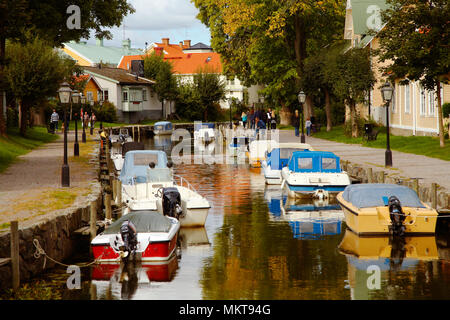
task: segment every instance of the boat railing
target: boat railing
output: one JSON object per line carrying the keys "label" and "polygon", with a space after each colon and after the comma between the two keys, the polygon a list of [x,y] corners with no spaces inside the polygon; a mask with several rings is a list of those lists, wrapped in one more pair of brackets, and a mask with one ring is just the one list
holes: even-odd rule
{"label": "boat railing", "polygon": [[[197,193],[198,193],[196,189],[191,185],[187,179],[181,176],[173,174],[175,184],[179,185],[184,187],[184,186],[193,191]],[[179,182],[178,184],[177,180],[178,178]]]}

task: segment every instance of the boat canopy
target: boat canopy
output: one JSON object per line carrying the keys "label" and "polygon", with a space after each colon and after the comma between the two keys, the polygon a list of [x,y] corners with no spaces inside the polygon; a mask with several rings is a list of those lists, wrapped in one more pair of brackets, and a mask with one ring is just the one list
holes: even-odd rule
{"label": "boat canopy", "polygon": [[173,128],[173,126],[171,122],[167,121],[159,121],[161,122],[156,122],[154,125],[154,129],[157,130],[172,130]]}
{"label": "boat canopy", "polygon": [[132,151],[128,151],[125,155],[124,163],[121,172],[119,179],[121,180],[123,184],[132,184],[135,182],[139,183],[143,183],[147,182],[147,170],[151,162],[155,163],[155,168],[167,168],[167,156],[164,151],[156,150],[134,150]]}
{"label": "boat canopy", "polygon": [[274,143],[270,144],[267,150],[268,153],[272,152],[272,150],[277,148],[282,149],[291,149],[308,150],[312,151],[314,150],[309,144],[303,143],[287,142],[285,143]]}
{"label": "boat canopy", "polygon": [[267,163],[271,168],[273,170],[280,170],[284,167],[288,165],[289,161],[292,156],[293,152],[300,151],[308,150],[309,145],[300,143],[279,143],[279,146],[272,146],[268,149],[267,158]]}
{"label": "boat canopy", "polygon": [[215,124],[213,123],[194,123],[194,130],[197,131],[198,131],[203,128],[206,129],[210,128],[213,129],[215,128]]}
{"label": "boat canopy", "polygon": [[306,150],[304,151],[297,151],[293,152],[288,165],[290,171],[297,172],[313,172],[336,173],[341,173],[340,158],[331,152],[321,151],[314,151]]}
{"label": "boat canopy", "polygon": [[156,211],[139,210],[141,211],[132,211],[128,214],[124,215],[109,226],[104,232],[104,234],[116,234],[120,232],[120,228],[123,222],[127,220],[132,222],[136,228],[138,233],[161,232],[168,232],[171,227],[171,223],[170,219]]}
{"label": "boat canopy", "polygon": [[396,196],[400,201],[402,207],[426,208],[420,200],[416,192],[408,187],[394,184],[354,184],[346,187],[343,193],[343,198],[358,208],[378,207],[387,205],[387,199],[391,196]]}

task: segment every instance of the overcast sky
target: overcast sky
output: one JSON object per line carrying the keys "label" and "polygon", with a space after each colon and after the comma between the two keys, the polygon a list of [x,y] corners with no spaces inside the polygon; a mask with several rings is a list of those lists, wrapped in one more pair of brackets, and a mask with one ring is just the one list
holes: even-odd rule
{"label": "overcast sky", "polygon": [[[130,38],[132,48],[144,48],[146,41],[149,44],[153,42],[161,42],[161,38],[167,37],[170,38],[170,43],[174,43],[178,44],[181,41],[190,39],[192,45],[201,42],[210,46],[210,33],[208,28],[199,21],[196,17],[198,10],[190,0],[127,0],[136,9],[135,13],[125,17],[123,25],[119,28],[110,29],[113,35],[113,39],[104,41],[104,45],[120,46],[125,34],[125,39]],[[89,42],[95,42],[92,36]]]}

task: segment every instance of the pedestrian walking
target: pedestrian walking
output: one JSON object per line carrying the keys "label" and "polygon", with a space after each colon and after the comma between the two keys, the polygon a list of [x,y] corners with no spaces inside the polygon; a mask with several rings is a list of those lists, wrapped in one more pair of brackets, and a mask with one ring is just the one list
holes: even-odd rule
{"label": "pedestrian walking", "polygon": [[276,128],[277,122],[277,118],[274,110],[271,111],[271,115],[270,128],[273,130],[277,129]]}
{"label": "pedestrian walking", "polygon": [[58,129],[59,116],[55,109],[53,109],[53,113],[52,113],[50,118],[52,130],[54,134]]}
{"label": "pedestrian walking", "polygon": [[246,128],[247,118],[247,114],[243,111],[241,115],[241,119],[243,124],[244,129]]}
{"label": "pedestrian walking", "polygon": [[270,107],[266,113],[266,124],[267,128],[271,128],[272,112],[271,108]]}
{"label": "pedestrian walking", "polygon": [[307,136],[310,136],[311,132],[311,127],[312,123],[310,119],[311,118],[307,118],[306,122],[305,123],[306,130]]}
{"label": "pedestrian walking", "polygon": [[258,137],[258,133],[260,136],[264,136],[265,131],[266,127],[266,125],[264,121],[257,116],[255,118],[256,133],[256,137]]}
{"label": "pedestrian walking", "polygon": [[95,127],[96,117],[93,111],[90,120],[91,118],[91,127],[93,128]]}
{"label": "pedestrian walking", "polygon": [[292,116],[292,122],[291,120],[293,127],[294,125],[295,132],[295,136],[298,137],[299,137],[299,133],[300,121],[299,112],[296,108],[293,118]]}
{"label": "pedestrian walking", "polygon": [[87,127],[88,127],[89,123],[89,116],[87,112],[85,112],[84,117],[84,126]]}
{"label": "pedestrian walking", "polygon": [[250,129],[255,129],[255,111],[253,107],[250,112],[250,118],[249,116],[250,124]]}

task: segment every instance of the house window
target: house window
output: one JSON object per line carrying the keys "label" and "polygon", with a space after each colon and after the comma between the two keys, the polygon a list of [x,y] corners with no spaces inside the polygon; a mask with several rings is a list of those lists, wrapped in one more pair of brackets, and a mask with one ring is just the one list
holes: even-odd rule
{"label": "house window", "polygon": [[87,101],[90,102],[94,100],[93,97],[93,92],[89,91],[88,90],[86,94],[87,94],[86,98],[87,96]]}
{"label": "house window", "polygon": [[425,115],[426,113],[426,102],[425,91],[421,85],[420,90],[420,113],[421,115]]}
{"label": "house window", "polygon": [[143,101],[147,101],[147,90],[145,89],[142,90],[142,95]]}
{"label": "house window", "polygon": [[128,91],[124,91],[123,94],[123,102],[128,102]]}
{"label": "house window", "polygon": [[434,116],[434,100],[435,98],[434,91],[429,91],[428,94],[429,101],[428,104],[429,108],[428,113],[430,116]]}
{"label": "house window", "polygon": [[104,101],[108,101],[109,99],[109,91],[107,90],[105,90],[104,89],[103,94]]}
{"label": "house window", "polygon": [[139,102],[143,101],[143,93],[141,89],[131,89],[129,92],[130,96],[130,98],[129,96],[130,101],[135,102]]}
{"label": "house window", "polygon": [[405,96],[405,113],[409,113],[411,112],[410,105],[410,85],[408,82],[408,84],[404,86]]}
{"label": "house window", "polygon": [[102,101],[103,100],[103,96],[102,91],[97,91],[97,101]]}

